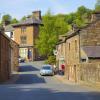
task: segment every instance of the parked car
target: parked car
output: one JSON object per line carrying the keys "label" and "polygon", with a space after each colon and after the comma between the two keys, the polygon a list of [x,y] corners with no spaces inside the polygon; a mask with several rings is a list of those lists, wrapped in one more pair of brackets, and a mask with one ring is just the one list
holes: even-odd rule
{"label": "parked car", "polygon": [[43,75],[52,75],[53,76],[54,75],[54,71],[52,65],[43,65],[41,69],[40,68],[40,73],[41,77]]}
{"label": "parked car", "polygon": [[24,63],[25,62],[25,58],[21,57],[18,58],[19,62],[20,63]]}

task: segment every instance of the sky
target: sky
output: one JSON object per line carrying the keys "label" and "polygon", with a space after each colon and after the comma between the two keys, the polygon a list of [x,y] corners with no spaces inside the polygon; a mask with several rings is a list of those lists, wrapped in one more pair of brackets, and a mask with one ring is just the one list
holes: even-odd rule
{"label": "sky", "polygon": [[0,19],[3,15],[8,14],[9,14],[14,18],[20,19],[24,16],[26,16],[30,14],[34,11],[39,10],[41,10],[43,16],[47,11],[49,9],[51,9],[52,13],[55,14],[67,14],[73,12],[75,12],[76,11],[78,7],[83,5],[88,8],[93,9],[94,9],[96,1],[97,0],[0,0]]}

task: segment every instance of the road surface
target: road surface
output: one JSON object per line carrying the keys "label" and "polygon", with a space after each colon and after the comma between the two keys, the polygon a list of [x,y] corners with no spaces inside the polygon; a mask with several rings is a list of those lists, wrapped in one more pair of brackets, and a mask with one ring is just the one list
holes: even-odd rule
{"label": "road surface", "polygon": [[40,76],[39,71],[40,67],[42,64],[42,62],[33,62],[35,63],[31,63],[21,64],[21,65],[19,69],[19,73],[15,73],[17,74],[13,76],[17,76],[15,81],[15,79],[10,80],[10,82],[9,82],[4,85],[0,85],[0,100],[100,100],[100,92],[97,91],[90,88],[73,84],[65,84],[56,79],[54,76]]}

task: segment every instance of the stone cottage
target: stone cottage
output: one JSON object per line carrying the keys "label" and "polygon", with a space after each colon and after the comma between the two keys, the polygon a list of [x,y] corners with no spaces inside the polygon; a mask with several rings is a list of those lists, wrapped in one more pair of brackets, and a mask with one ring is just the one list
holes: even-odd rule
{"label": "stone cottage", "polygon": [[[79,64],[86,63],[100,63],[100,12],[94,12],[92,16],[91,23],[90,23],[84,27],[80,29],[74,29],[73,31],[69,32],[67,36],[64,37],[66,37],[64,42],[65,44],[65,48],[64,46],[65,52],[65,57],[66,73],[67,79],[74,80],[76,81],[77,79],[77,67]],[[58,45],[59,46],[62,44]],[[59,53],[59,50],[58,51]]]}

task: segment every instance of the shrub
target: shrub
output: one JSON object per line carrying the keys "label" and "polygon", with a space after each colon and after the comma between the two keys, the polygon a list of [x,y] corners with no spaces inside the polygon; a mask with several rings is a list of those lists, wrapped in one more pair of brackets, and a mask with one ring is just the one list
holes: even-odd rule
{"label": "shrub", "polygon": [[50,64],[54,65],[56,62],[56,57],[54,56],[49,56],[47,60],[45,62],[46,64]]}

